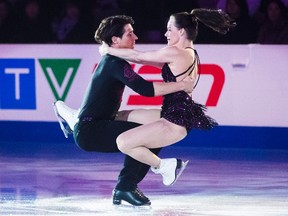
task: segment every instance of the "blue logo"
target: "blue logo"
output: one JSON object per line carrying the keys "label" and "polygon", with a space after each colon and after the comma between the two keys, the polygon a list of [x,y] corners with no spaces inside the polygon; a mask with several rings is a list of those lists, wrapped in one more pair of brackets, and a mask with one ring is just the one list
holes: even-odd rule
{"label": "blue logo", "polygon": [[36,109],[36,100],[35,67],[35,59],[0,59],[0,109]]}

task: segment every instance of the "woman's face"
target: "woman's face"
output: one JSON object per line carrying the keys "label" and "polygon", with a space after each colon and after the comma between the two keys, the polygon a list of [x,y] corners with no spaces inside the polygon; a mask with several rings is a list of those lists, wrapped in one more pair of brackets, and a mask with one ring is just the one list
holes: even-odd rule
{"label": "woman's face", "polygon": [[37,18],[39,14],[39,5],[35,2],[30,2],[32,3],[28,3],[25,8],[25,12],[27,16],[31,19]]}
{"label": "woman's face", "polygon": [[268,5],[267,9],[267,13],[269,20],[274,21],[276,21],[280,19],[281,17],[281,11],[278,5],[276,4],[278,3],[272,2]]}
{"label": "woman's face", "polygon": [[240,8],[236,1],[234,0],[227,0],[226,7],[226,12],[229,14],[231,18],[235,19],[239,17],[241,12],[240,9]]}
{"label": "woman's face", "polygon": [[72,18],[76,18],[76,20],[79,16],[80,14],[79,8],[75,5],[71,4],[68,4],[66,8],[66,13],[67,17]]}
{"label": "woman's face", "polygon": [[167,24],[167,30],[165,34],[166,39],[167,37],[167,42],[168,46],[172,46],[176,44],[179,41],[180,35],[179,29],[175,26],[175,19],[174,17],[170,17],[170,18]]}
{"label": "woman's face", "polygon": [[3,2],[4,3],[0,2],[0,21],[6,19],[8,17],[8,13],[9,13],[7,5]]}

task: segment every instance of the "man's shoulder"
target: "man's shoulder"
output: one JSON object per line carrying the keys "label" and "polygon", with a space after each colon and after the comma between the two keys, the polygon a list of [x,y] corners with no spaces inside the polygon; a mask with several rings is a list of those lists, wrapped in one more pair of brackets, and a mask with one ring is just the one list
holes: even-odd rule
{"label": "man's shoulder", "polygon": [[118,70],[127,66],[128,64],[130,67],[130,64],[125,60],[115,56],[110,55],[106,54],[108,55],[104,55],[99,63],[99,69],[100,67],[102,71],[104,68],[110,70],[114,69],[118,71]]}
{"label": "man's shoulder", "polygon": [[103,55],[103,59],[107,61],[119,62],[128,63],[127,61],[123,59],[116,56],[115,56],[108,54],[104,56]]}

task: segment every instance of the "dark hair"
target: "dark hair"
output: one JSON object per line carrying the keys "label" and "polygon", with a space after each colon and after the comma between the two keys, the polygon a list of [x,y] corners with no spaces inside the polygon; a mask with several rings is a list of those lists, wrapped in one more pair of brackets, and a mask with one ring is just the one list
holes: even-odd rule
{"label": "dark hair", "polygon": [[96,30],[94,38],[95,38],[96,42],[101,43],[102,43],[102,40],[110,46],[112,43],[112,37],[114,36],[118,37],[122,37],[124,33],[124,26],[127,24],[134,24],[134,20],[130,17],[125,15],[118,15],[114,16],[108,17],[102,20],[97,30]]}
{"label": "dark hair", "polygon": [[284,1],[278,0],[270,0],[266,1],[265,13],[268,18],[268,8],[271,3],[275,3],[279,8],[281,13],[281,16],[285,17],[283,18],[287,17],[287,8],[283,2]]}
{"label": "dark hair", "polygon": [[[245,17],[249,16],[249,8],[247,2],[247,0],[234,0],[235,2],[238,6],[240,10],[240,16],[243,17],[241,16]],[[228,0],[227,2],[226,0],[226,12],[227,10]]]}
{"label": "dark hair", "polygon": [[186,31],[188,39],[192,40],[193,41],[195,40],[198,34],[198,20],[205,25],[217,32],[222,34],[226,34],[229,30],[229,29],[234,27],[237,25],[233,21],[229,16],[229,15],[221,10],[204,9],[200,8],[201,9],[194,9],[190,12],[192,13],[184,12],[177,13],[170,15],[175,18],[175,26],[180,29],[180,28],[184,28]]}

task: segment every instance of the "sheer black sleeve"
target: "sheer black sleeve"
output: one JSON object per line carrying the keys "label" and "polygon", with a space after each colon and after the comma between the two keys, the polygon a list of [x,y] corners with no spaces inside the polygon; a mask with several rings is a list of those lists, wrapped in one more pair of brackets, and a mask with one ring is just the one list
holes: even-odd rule
{"label": "sheer black sleeve", "polygon": [[117,79],[136,92],[143,96],[152,97],[154,96],[154,89],[153,82],[148,81],[144,79],[133,70],[128,62],[124,61],[119,61],[115,62],[115,67],[117,67],[117,70],[115,70],[115,74],[113,71],[113,76]]}

